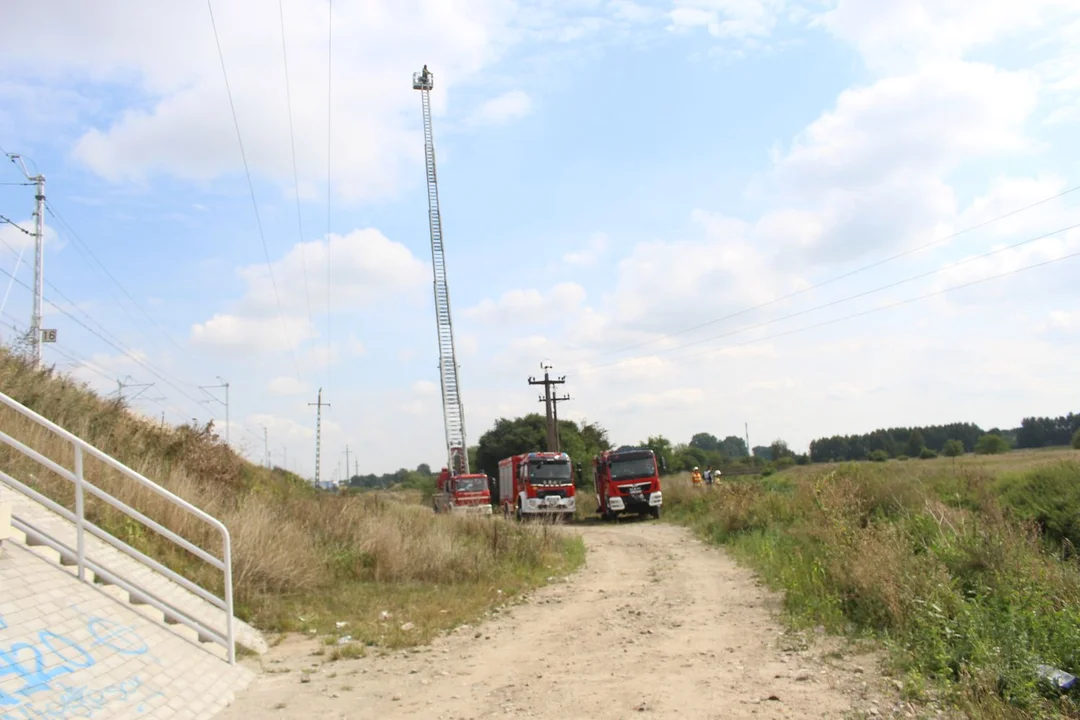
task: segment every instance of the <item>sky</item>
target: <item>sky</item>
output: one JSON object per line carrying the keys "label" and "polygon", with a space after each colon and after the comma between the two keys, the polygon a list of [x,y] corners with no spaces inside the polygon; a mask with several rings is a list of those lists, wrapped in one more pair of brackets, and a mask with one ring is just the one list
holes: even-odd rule
{"label": "sky", "polygon": [[[800,451],[818,436],[960,421],[1012,428],[1024,417],[1080,410],[1080,230],[1080,90],[1080,7],[1072,0],[432,0],[221,0],[170,4],[58,1],[7,4],[0,68],[0,146],[46,177],[45,326],[59,332],[45,359],[104,393],[123,392],[135,410],[166,423],[224,421],[224,381],[229,383],[229,442],[249,457],[314,475],[316,402],[322,388],[322,479],[342,478],[346,457],[362,473],[445,464],[420,98],[410,79],[425,63],[435,76],[432,104],[446,259],[468,441],[473,445],[497,418],[544,411],[528,381],[546,361],[566,380],[560,417],[600,423],[620,445],[660,434],[684,443],[696,432],[749,436],[753,446],[781,438]],[[33,251],[24,232],[0,224],[3,300],[0,333],[7,342],[30,323]],[[31,229],[34,195],[17,165],[0,163],[0,215]]]}

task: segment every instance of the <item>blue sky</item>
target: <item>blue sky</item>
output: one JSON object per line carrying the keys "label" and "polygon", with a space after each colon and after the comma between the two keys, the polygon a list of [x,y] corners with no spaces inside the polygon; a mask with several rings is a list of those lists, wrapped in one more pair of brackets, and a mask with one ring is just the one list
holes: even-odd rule
{"label": "blue sky", "polygon": [[[814,437],[891,425],[970,421],[1011,427],[1024,415],[1074,412],[1080,338],[1080,257],[820,328],[813,325],[1077,252],[1080,233],[1064,232],[974,261],[975,256],[1080,222],[1080,191],[780,302],[773,300],[1080,185],[1080,62],[1080,9],[1066,0],[942,3],[925,0],[492,0],[335,2],[328,243],[326,0],[283,0],[303,235],[298,227],[279,13],[247,0],[217,0],[214,11],[282,313],[271,287],[206,6],[196,3],[151,9],[116,2],[8,9],[9,43],[0,63],[0,146],[29,157],[46,177],[49,203],[70,227],[49,216],[45,294],[113,342],[107,343],[60,313],[46,315],[61,337],[48,358],[102,391],[115,391],[117,378],[156,383],[133,405],[168,420],[224,418],[197,386],[231,382],[231,441],[258,460],[265,426],[273,459],[307,475],[313,471],[315,395],[325,388],[324,467],[328,479],[341,470],[346,443],[364,472],[442,463],[443,447],[418,96],[409,77],[425,63],[436,73],[435,130],[450,282],[469,439],[474,443],[495,419],[541,409],[525,379],[547,358],[568,381],[564,416],[599,421],[620,444],[660,433],[682,442],[698,431],[738,435],[747,421],[754,445],[780,437],[801,450]],[[0,213],[29,227],[32,195],[24,186],[0,185]],[[2,321],[26,326],[31,296],[15,284]],[[25,238],[9,226],[0,235],[17,252]],[[0,267],[13,271],[16,256],[0,247]],[[5,166],[0,183],[21,180],[15,166]],[[32,282],[25,262],[16,276]]]}

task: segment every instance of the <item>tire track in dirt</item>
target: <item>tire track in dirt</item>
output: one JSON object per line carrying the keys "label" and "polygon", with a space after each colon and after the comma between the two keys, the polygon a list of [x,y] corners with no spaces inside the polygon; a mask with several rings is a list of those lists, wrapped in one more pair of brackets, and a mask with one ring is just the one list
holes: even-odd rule
{"label": "tire track in dirt", "polygon": [[873,658],[825,659],[825,650],[839,642],[822,639],[801,650],[796,636],[785,634],[775,616],[779,601],[746,569],[738,566],[724,551],[704,545],[682,528],[654,522],[624,522],[617,525],[579,526],[588,547],[586,567],[566,580],[538,590],[520,604],[511,605],[477,627],[460,628],[425,647],[401,653],[321,664],[303,684],[299,672],[321,661],[310,654],[322,644],[310,639],[291,639],[249,663],[266,670],[221,716],[221,720],[249,720],[253,717],[296,718],[623,718],[637,713],[676,718],[841,718],[858,709],[857,715],[886,713],[882,682]]}

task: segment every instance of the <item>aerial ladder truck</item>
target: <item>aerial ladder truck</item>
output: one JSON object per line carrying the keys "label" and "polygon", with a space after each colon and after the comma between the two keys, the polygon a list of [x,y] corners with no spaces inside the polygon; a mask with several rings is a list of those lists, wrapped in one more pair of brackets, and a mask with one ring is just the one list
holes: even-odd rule
{"label": "aerial ladder truck", "polygon": [[439,350],[439,367],[448,458],[447,466],[439,473],[433,504],[435,512],[462,512],[491,514],[490,484],[486,474],[470,472],[465,430],[464,412],[461,400],[451,316],[449,294],[438,193],[431,113],[430,92],[434,85],[433,76],[425,65],[422,71],[412,74],[413,89],[421,91],[425,150],[429,221],[434,279],[434,294]]}

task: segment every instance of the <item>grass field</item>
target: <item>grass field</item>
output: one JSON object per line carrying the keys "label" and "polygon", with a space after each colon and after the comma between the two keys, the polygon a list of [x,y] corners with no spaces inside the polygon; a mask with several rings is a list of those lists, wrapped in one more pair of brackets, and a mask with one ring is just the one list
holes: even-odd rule
{"label": "grass field", "polygon": [[791,623],[881,639],[909,697],[940,694],[972,718],[1080,717],[1077,701],[1039,680],[1035,666],[1042,663],[1080,675],[1080,569],[1073,543],[1080,543],[1080,451],[1055,449],[986,456],[796,467],[766,478],[743,478],[722,482],[712,488],[693,488],[685,478],[668,479],[664,486],[667,518],[688,525],[709,540],[727,545],[741,561],[753,567],[774,587],[783,591]]}
{"label": "grass field", "polygon": [[[424,642],[437,632],[481,616],[485,610],[580,564],[585,553],[581,540],[542,526],[523,526],[492,519],[435,516],[417,493],[370,493],[354,496],[319,493],[296,475],[253,465],[231,451],[209,429],[186,426],[174,428],[136,417],[116,402],[102,399],[71,380],[51,373],[33,371],[17,358],[0,349],[0,390],[225,522],[232,534],[236,614],[265,630],[346,633],[364,643],[394,647]],[[219,537],[203,523],[132,484],[98,461],[87,459],[84,475],[93,483],[215,555],[221,552]],[[100,526],[190,578],[220,593],[222,574],[97,500],[87,500],[87,515]],[[0,445],[0,467],[48,496],[73,508],[74,492],[69,482],[5,445]],[[64,466],[73,467],[72,446],[4,407],[0,412],[3,431]]]}

